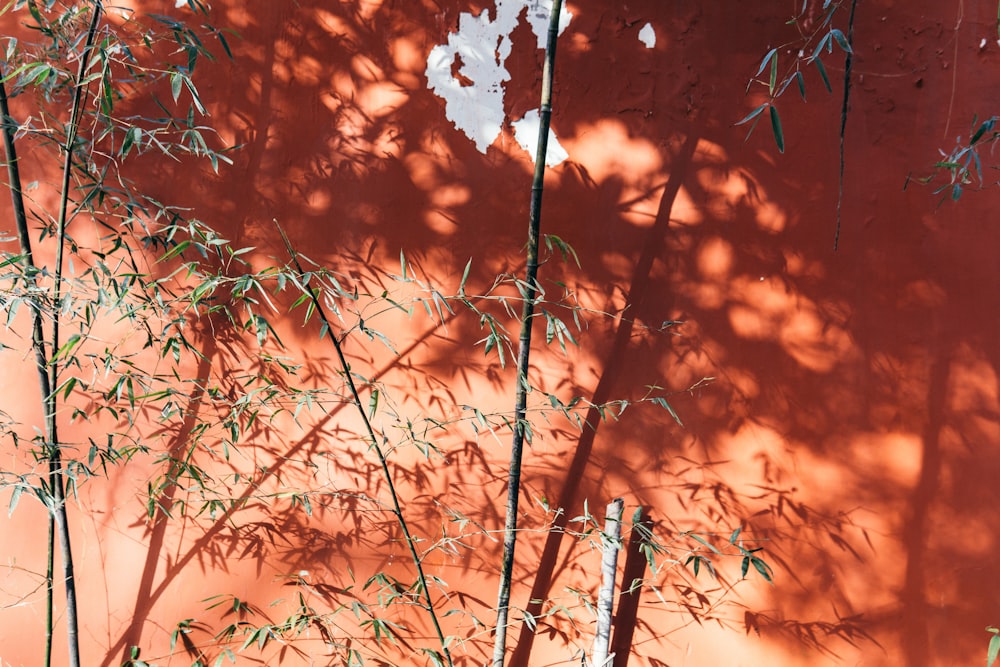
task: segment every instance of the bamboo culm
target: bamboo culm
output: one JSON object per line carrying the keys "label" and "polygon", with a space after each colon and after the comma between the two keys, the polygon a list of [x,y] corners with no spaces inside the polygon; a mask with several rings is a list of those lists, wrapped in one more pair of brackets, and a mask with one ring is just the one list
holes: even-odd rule
{"label": "bamboo culm", "polygon": [[615,591],[618,553],[621,547],[621,527],[624,505],[623,498],[616,498],[606,507],[605,526],[601,537],[602,545],[602,562],[601,566],[602,582],[599,592],[597,606],[597,627],[591,665],[595,667],[607,667],[613,657],[609,652]]}
{"label": "bamboo culm", "polygon": [[515,418],[509,468],[503,554],[496,612],[497,614],[492,662],[493,667],[503,667],[505,660],[510,598],[515,552],[522,455],[527,430],[526,415],[529,359],[534,307],[537,290],[538,256],[541,212],[547,145],[552,109],[551,104],[553,75],[562,0],[555,0],[552,4],[543,69],[540,111],[540,120],[530,201],[526,269],[523,291],[523,305],[520,320],[519,352],[516,376]]}
{"label": "bamboo culm", "polygon": [[[49,529],[47,613],[45,664],[51,663],[53,565],[55,541],[59,543],[66,600],[66,624],[69,667],[80,667],[80,662],[77,601],[71,543],[66,507],[64,479],[58,433],[57,410],[57,397],[52,390],[58,383],[59,364],[47,354],[46,344],[54,355],[60,344],[58,305],[61,301],[63,255],[65,247],[74,152],[86,85],[85,79],[103,9],[102,0],[95,0],[74,86],[74,92],[63,152],[62,177],[56,235],[57,240],[51,299],[52,307],[52,329],[50,339],[45,341],[41,305],[32,303],[32,340],[45,419],[45,453],[49,471],[48,480],[44,483],[50,512]],[[0,110],[2,114],[3,136],[15,222],[26,278],[33,281],[37,272],[31,248],[15,141],[15,124],[11,116],[5,87],[0,82]]]}

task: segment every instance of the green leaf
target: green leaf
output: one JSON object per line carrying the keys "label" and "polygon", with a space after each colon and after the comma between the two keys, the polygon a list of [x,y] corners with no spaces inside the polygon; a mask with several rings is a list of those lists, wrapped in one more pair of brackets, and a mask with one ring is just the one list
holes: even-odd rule
{"label": "green leaf", "polygon": [[778,62],[776,50],[774,50],[771,60],[770,76],[769,81],[769,94],[773,95],[777,82],[777,68]]}
{"label": "green leaf", "polygon": [[158,262],[164,262],[180,254],[190,246],[193,241],[186,239],[177,244],[176,246],[159,258]]}
{"label": "green leaf", "polygon": [[772,575],[772,571],[770,567],[766,562],[759,558],[751,557],[751,562],[756,570],[764,579],[770,583],[773,583]]}
{"label": "green leaf", "polygon": [[679,426],[684,427],[684,425],[678,414],[666,399],[662,397],[654,397],[650,399],[654,404],[658,405],[666,410],[670,415],[678,424]]}
{"label": "green leaf", "polygon": [[796,80],[798,87],[799,91],[803,101],[806,101],[806,95],[804,83],[804,77],[801,71],[797,71],[794,76]]}
{"label": "green leaf", "polygon": [[772,48],[763,58],[759,67],[755,74],[755,77],[760,75],[768,64],[772,59],[776,59],[777,53],[777,48]]}
{"label": "green leaf", "polygon": [[765,103],[759,106],[752,111],[739,121],[735,123],[736,126],[741,125],[746,123],[760,115],[769,105]]}
{"label": "green leaf", "polygon": [[470,258],[465,266],[460,284],[458,293],[460,296],[464,296],[465,292],[464,293],[466,283],[468,279],[471,270],[472,258]]}
{"label": "green leaf", "polygon": [[126,133],[122,144],[121,153],[122,157],[127,156],[133,146],[141,143],[142,131],[140,127],[130,127]]}
{"label": "green leaf", "polygon": [[183,75],[176,71],[170,73],[171,94],[175,103],[178,101],[183,83]]}
{"label": "green leaf", "polygon": [[8,511],[9,518],[13,513],[17,505],[23,491],[23,487],[19,484],[15,484],[14,487],[9,504]]}
{"label": "green leaf", "polygon": [[834,39],[842,49],[847,53],[852,53],[852,49],[847,39],[843,33],[838,29],[832,29],[830,33]]}
{"label": "green leaf", "polygon": [[52,361],[56,361],[64,359],[70,356],[73,349],[79,344],[82,339],[81,334],[74,334],[69,337],[65,344],[63,344],[53,356]]}
{"label": "green leaf", "polygon": [[982,124],[969,141],[970,146],[975,145],[986,132],[991,131],[995,124],[996,119],[995,117],[988,120]]}
{"label": "green leaf", "polygon": [[819,42],[808,60],[816,60],[824,48],[828,48],[828,51],[832,51],[832,32],[826,34]]}
{"label": "green leaf", "polygon": [[820,58],[816,57],[813,60],[813,61],[817,68],[817,69],[828,92],[832,93],[832,87],[827,73],[825,67],[822,62]]}
{"label": "green leaf", "polygon": [[782,128],[779,116],[776,107],[772,104],[769,108],[772,130],[777,147],[780,153],[783,153],[785,148]]}
{"label": "green leaf", "polygon": [[987,631],[992,632],[994,636],[990,640],[988,647],[987,662],[987,667],[992,667],[1000,655],[1000,634],[998,634],[998,629],[994,627],[988,627]]}
{"label": "green leaf", "polygon": [[717,548],[711,544],[706,540],[697,534],[692,532],[690,532],[686,535],[706,547],[712,552],[717,555],[722,555],[718,548]]}

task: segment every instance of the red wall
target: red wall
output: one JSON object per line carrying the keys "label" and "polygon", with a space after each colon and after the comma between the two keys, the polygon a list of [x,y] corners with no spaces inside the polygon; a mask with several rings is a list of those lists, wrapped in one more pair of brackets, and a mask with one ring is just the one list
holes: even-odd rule
{"label": "red wall", "polygon": [[[996,112],[996,7],[988,2],[858,2],[839,250],[834,251],[843,57],[839,51],[825,58],[835,92],[828,95],[814,69],[805,67],[808,103],[791,90],[779,101],[787,148],[779,155],[764,120],[751,137],[733,123],[766,99],[761,86],[745,87],[767,49],[796,39],[785,15],[799,6],[633,0],[626,5],[583,1],[569,4],[573,17],[559,42],[553,126],[570,159],[547,173],[542,228],[574,246],[582,268],[554,259],[542,267],[542,279],[563,282],[589,311],[578,349],[539,351],[531,376],[547,392],[601,401],[642,398],[648,384],[668,388],[684,428],[655,406],[631,406],[618,420],[579,432],[559,419],[540,420],[525,462],[524,526],[540,530],[550,519],[542,506],[563,507],[569,519],[622,495],[628,508],[645,507],[675,558],[686,558],[679,531],[745,529],[774,568],[774,586],[754,576],[740,583],[737,561],[723,566],[721,583],[665,565],[641,596],[628,665],[953,665],[982,661],[989,636],[982,629],[1000,620],[995,562],[998,540],[998,330],[997,193],[989,167],[986,187],[951,203],[912,183],[979,118]],[[222,139],[242,147],[217,178],[204,166],[148,160],[134,174],[154,196],[186,205],[238,244],[255,246],[257,267],[284,255],[273,221],[279,220],[303,253],[376,292],[398,269],[401,249],[419,278],[453,292],[471,256],[469,291],[486,289],[500,271],[520,272],[532,162],[506,129],[484,155],[451,122],[423,76],[429,51],[458,27],[460,12],[477,12],[491,2],[216,2],[212,21],[236,31],[233,62],[201,63],[195,79]],[[84,665],[119,665],[133,643],[156,664],[189,665],[194,658],[169,654],[170,631],[188,617],[216,630],[230,621],[204,599],[232,593],[279,620],[295,598],[288,576],[306,570],[310,603],[324,611],[362,597],[361,584],[379,568],[412,578],[393,520],[362,497],[385,498],[377,464],[356,437],[358,426],[347,410],[330,406],[295,423],[285,416],[248,434],[242,459],[214,464],[218,481],[236,469],[255,476],[254,485],[224,482],[244,508],[228,514],[148,521],[144,494],[158,468],[152,456],[84,484],[72,514],[82,603]],[[427,539],[459,531],[445,506],[470,518],[463,547],[429,556],[427,567],[450,584],[440,602],[491,623],[501,543],[474,528],[501,528],[509,437],[476,433],[466,421],[433,435],[444,456],[427,460],[406,448],[392,455],[408,518]],[[512,373],[481,353],[479,319],[464,312],[442,324],[418,309],[413,317],[384,320],[401,354],[354,339],[346,346],[357,371],[384,383],[399,415],[457,419],[464,405],[509,410]],[[520,536],[514,606],[539,596],[573,608],[576,621],[545,619],[533,640],[516,625],[510,633],[517,665],[573,664],[574,651],[590,645],[594,620],[568,588],[596,591],[599,554],[585,541],[531,529]],[[43,617],[38,579],[45,541],[42,510],[24,501],[0,526],[8,559],[0,577],[0,665],[39,665]],[[508,121],[537,106],[541,52],[523,21],[513,33],[505,107]],[[15,329],[2,335],[3,410],[31,425],[33,373]],[[335,375],[333,351],[294,313],[278,325],[291,354],[305,362],[304,385],[327,386]],[[203,328],[206,362],[185,367],[191,376],[235,383],[248,362],[240,341]],[[316,629],[295,643],[241,652],[238,664],[340,664]],[[368,647],[397,664],[418,664],[408,647],[433,646],[425,620],[411,609],[386,613],[409,626],[402,647]],[[484,663],[490,634],[459,614],[446,627],[469,640],[454,649],[462,665]],[[316,493],[312,517],[272,496],[299,487]],[[157,448],[184,448],[185,427],[158,436],[144,426]],[[6,466],[23,471],[28,456],[4,443]],[[213,633],[197,629],[190,637],[214,658]],[[658,36],[650,50],[637,37],[647,21]],[[210,416],[212,403],[194,398],[190,410]],[[345,619],[340,640],[358,630]]]}

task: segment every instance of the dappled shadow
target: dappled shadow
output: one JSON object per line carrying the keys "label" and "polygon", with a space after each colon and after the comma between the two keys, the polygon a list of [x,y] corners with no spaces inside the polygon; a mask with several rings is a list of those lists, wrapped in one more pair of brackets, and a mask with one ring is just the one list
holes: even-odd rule
{"label": "dappled shadow", "polygon": [[[596,589],[598,556],[573,519],[617,495],[645,510],[672,566],[649,572],[633,548],[623,569],[648,583],[621,597],[614,646],[618,664],[725,664],[736,651],[758,664],[947,664],[980,658],[983,626],[996,622],[998,587],[990,576],[998,533],[995,440],[999,434],[996,230],[987,191],[938,207],[926,191],[901,189],[906,173],[932,161],[943,127],[989,89],[964,74],[994,52],[970,49],[972,28],[962,28],[958,62],[949,61],[951,10],[927,2],[859,8],[856,96],[848,125],[848,171],[840,252],[832,252],[838,105],[809,77],[809,105],[781,100],[788,153],[777,155],[763,126],[748,140],[730,124],[764,99],[744,100],[744,85],[768,48],[794,35],[778,9],[638,1],[625,8],[580,1],[560,42],[553,127],[571,157],[547,176],[542,229],[573,245],[581,267],[554,254],[541,269],[549,298],[579,304],[583,325],[564,356],[555,342],[534,357],[532,383],[560,400],[632,401],[616,421],[581,408],[582,430],[556,414],[538,420],[526,464],[514,603],[538,622],[516,624],[512,665],[547,664],[589,648],[592,621],[585,603]],[[454,294],[471,257],[465,292],[483,293],[500,273],[520,273],[531,164],[508,128],[485,154],[454,128],[423,76],[428,52],[457,28],[460,14],[493,3],[303,2],[254,6],[218,2],[213,20],[240,33],[233,60],[205,66],[195,79],[223,140],[243,146],[217,178],[202,164],[143,161],[134,176],[158,198],[189,207],[239,245],[254,246],[254,266],[286,261],[273,219],[288,230],[298,250],[374,298],[355,302],[367,326],[391,335],[395,352],[355,330],[345,344],[354,371],[381,391],[375,420],[390,442],[392,472],[430,571],[449,585],[432,586],[448,632],[459,636],[458,664],[480,664],[488,654],[509,432],[497,414],[511,410],[512,371],[475,344],[485,336],[479,314],[456,301],[439,313],[407,299],[430,293],[402,277],[401,250],[409,276]],[[378,613],[403,624],[399,646],[365,646],[387,664],[435,642],[411,595],[414,574],[387,503],[379,462],[366,447],[317,324],[294,314],[275,327],[303,368],[280,387],[334,388],[310,410],[248,424],[232,460],[200,451],[215,480],[227,480],[218,511],[147,522],[145,502],[118,508],[119,524],[100,538],[128,535],[145,543],[138,580],[112,588],[110,639],[102,648],[103,665],[115,664],[136,644],[148,655],[167,655],[171,629],[185,617],[215,623],[204,599],[226,593],[251,601],[275,623],[290,603],[290,574],[322,614],[391,594],[365,581],[377,571],[391,571],[397,597]],[[740,582],[739,560],[717,559],[718,580],[683,567],[694,531],[723,541],[740,526],[748,547],[762,546],[776,583]],[[505,112],[513,120],[536,106],[540,51],[524,21],[513,32]],[[211,377],[225,395],[240,391],[253,346],[241,338],[221,338],[196,377]],[[360,618],[300,638],[311,655],[333,656],[332,644],[366,637]],[[474,303],[513,331],[514,319],[496,298]],[[382,290],[414,312],[374,313]],[[679,417],[640,400],[655,384]],[[647,49],[637,37],[646,21],[656,30],[657,46]],[[160,436],[184,449],[184,425]],[[170,486],[158,502],[169,513],[178,491]],[[277,665],[280,648],[269,646],[260,659]],[[491,294],[515,301],[509,284]],[[212,633],[199,629],[198,641],[212,646]],[[348,303],[344,326],[358,322]]]}

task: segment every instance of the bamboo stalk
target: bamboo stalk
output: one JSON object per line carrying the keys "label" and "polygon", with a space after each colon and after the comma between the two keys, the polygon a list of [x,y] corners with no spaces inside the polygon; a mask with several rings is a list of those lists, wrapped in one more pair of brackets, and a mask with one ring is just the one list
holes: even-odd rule
{"label": "bamboo stalk", "polygon": [[[68,661],[69,667],[80,667],[77,602],[71,544],[65,501],[64,474],[62,467],[57,418],[57,398],[52,389],[58,383],[58,363],[49,357],[46,347],[47,342],[53,356],[59,347],[59,314],[61,298],[62,269],[74,147],[78,131],[83,99],[84,81],[103,7],[100,0],[95,0],[90,23],[77,74],[65,145],[57,229],[57,247],[51,301],[53,309],[51,338],[46,342],[42,322],[42,308],[36,303],[32,303],[32,345],[35,356],[45,420],[45,454],[48,464],[49,476],[42,486],[48,490],[49,526],[47,580],[45,665],[50,664],[52,640],[52,595],[54,575],[54,543],[57,536],[61,555],[66,602]],[[26,277],[32,281],[37,272],[31,248],[15,141],[15,124],[11,118],[5,86],[0,81],[0,110],[2,114],[3,136],[16,229]]]}
{"label": "bamboo stalk", "polygon": [[524,287],[518,362],[516,378],[515,421],[510,460],[504,538],[504,546],[498,595],[492,667],[503,667],[505,660],[510,594],[515,553],[521,467],[526,429],[526,411],[530,346],[536,293],[541,210],[548,137],[551,117],[552,84],[562,0],[553,0],[547,37],[546,54],[543,67],[539,127],[529,213],[526,272]]}
{"label": "bamboo stalk", "polygon": [[[11,116],[5,84],[0,76],[0,118],[8,177],[8,184],[11,194],[14,219],[26,280],[33,282],[37,272],[31,245],[15,141],[16,124]],[[48,357],[45,347],[42,310],[36,301],[31,301],[32,323],[32,348],[34,353],[42,404],[46,409],[51,392],[48,372]],[[53,624],[53,591],[55,516],[49,511],[46,580],[46,633],[44,653],[44,666],[49,667],[51,659]],[[46,430],[47,450],[51,449],[52,435]],[[47,489],[49,484],[43,481],[43,486]]]}
{"label": "bamboo stalk", "polygon": [[[51,347],[53,356],[60,346],[60,327],[61,292],[63,276],[63,257],[65,249],[74,148],[78,132],[85,87],[84,81],[89,64],[97,30],[103,11],[102,0],[94,0],[91,19],[81,57],[75,82],[73,99],[66,137],[58,218],[55,269],[53,283],[53,302]],[[66,598],[66,617],[70,667],[80,667],[78,631],[78,617],[74,567],[66,504],[60,446],[58,440],[56,410],[57,396],[50,392],[46,398],[46,420],[50,444],[49,463],[53,504],[53,512],[63,568],[63,575]],[[53,357],[49,362],[49,387],[58,387],[59,363]]]}
{"label": "bamboo stalk", "polygon": [[599,591],[597,606],[597,628],[592,659],[592,667],[607,667],[613,655],[609,657],[609,652],[617,566],[617,559],[621,543],[621,525],[624,503],[622,498],[615,498],[606,508],[605,526],[602,536],[602,584]]}

